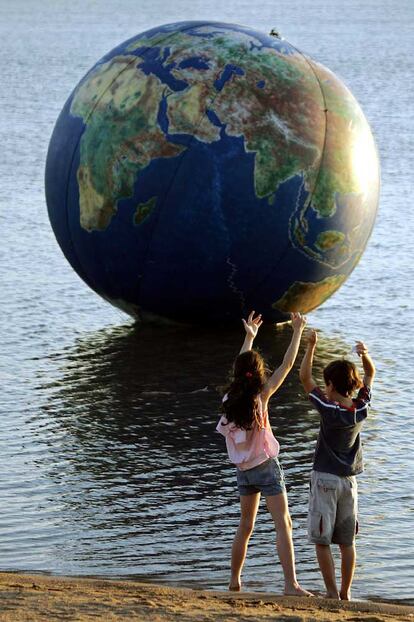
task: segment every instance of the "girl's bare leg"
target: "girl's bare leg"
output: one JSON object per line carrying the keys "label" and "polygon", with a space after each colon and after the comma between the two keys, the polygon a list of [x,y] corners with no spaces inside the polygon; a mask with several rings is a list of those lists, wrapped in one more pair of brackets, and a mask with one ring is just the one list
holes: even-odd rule
{"label": "girl's bare leg", "polygon": [[341,600],[351,600],[351,586],[355,569],[356,557],[356,553],[355,544],[348,546],[340,545],[341,559],[341,583],[340,596]]}
{"label": "girl's bare leg", "polygon": [[339,599],[339,596],[336,582],[334,561],[332,555],[331,550],[329,545],[316,544],[316,552],[319,565],[323,577],[327,592],[326,595],[327,598]]}
{"label": "girl's bare leg", "polygon": [[298,584],[296,576],[294,551],[292,537],[292,523],[289,512],[286,492],[280,494],[266,497],[266,501],[268,509],[272,516],[275,525],[277,550],[284,574],[285,582],[284,594],[287,595],[312,596],[312,594],[304,589]]}
{"label": "girl's bare leg", "polygon": [[249,495],[244,495],[240,496],[240,505],[241,513],[240,522],[233,541],[231,560],[231,576],[229,589],[233,591],[239,591],[241,587],[241,573],[246,556],[248,543],[253,530],[260,500],[260,493]]}

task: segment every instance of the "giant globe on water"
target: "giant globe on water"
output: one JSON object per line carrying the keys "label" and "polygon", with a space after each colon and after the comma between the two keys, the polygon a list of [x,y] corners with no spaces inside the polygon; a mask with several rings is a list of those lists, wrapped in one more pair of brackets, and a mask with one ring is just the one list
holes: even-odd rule
{"label": "giant globe on water", "polygon": [[102,297],[138,319],[189,322],[236,320],[253,308],[268,321],[282,321],[290,311],[307,312],[319,306],[342,285],[359,261],[373,227],[378,204],[379,170],[377,154],[370,128],[355,98],[338,77],[284,40],[242,26],[212,22],[184,22],[156,27],[123,43],[99,60],[74,89],[60,114],[50,142],[46,168],[46,196],[51,224],[64,254],[79,276]]}

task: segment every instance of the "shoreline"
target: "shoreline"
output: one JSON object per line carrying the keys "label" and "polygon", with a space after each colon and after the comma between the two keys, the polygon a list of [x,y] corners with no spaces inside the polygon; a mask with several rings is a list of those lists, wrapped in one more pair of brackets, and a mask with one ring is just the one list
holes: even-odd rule
{"label": "shoreline", "polygon": [[345,621],[388,622],[392,620],[414,621],[414,606],[372,601],[337,601],[318,597],[312,598],[286,597],[264,592],[233,592],[173,587],[133,580],[74,577],[6,572],[0,572],[0,619],[5,622],[39,622],[45,620],[75,620],[81,622],[96,620],[144,620],[148,622],[211,622],[215,620],[222,622],[266,622],[273,620],[294,622]]}

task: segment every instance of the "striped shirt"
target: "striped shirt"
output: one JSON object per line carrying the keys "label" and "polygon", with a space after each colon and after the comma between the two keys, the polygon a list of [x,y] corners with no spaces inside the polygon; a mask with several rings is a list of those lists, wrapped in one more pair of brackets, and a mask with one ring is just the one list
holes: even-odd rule
{"label": "striped shirt", "polygon": [[320,415],[320,428],[314,457],[313,470],[330,473],[340,476],[346,476],[357,475],[363,471],[362,451],[360,433],[363,423],[367,416],[371,397],[370,388],[364,385],[360,390],[351,407],[329,400],[319,388],[314,388],[309,394],[309,399],[318,411]]}

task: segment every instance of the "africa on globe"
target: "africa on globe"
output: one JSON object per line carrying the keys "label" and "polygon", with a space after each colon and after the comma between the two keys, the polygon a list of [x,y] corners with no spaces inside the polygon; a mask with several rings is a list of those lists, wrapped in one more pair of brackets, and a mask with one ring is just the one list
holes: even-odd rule
{"label": "africa on globe", "polygon": [[269,322],[283,321],[289,311],[307,312],[319,306],[340,287],[358,263],[374,225],[379,195],[379,164],[374,140],[361,108],[346,86],[332,72],[282,39],[238,25],[213,22],[182,22],[156,27],[121,44],[98,61],[74,89],[59,116],[49,146],[46,167],[46,198],[52,227],[65,256],[82,279],[106,300],[140,320],[165,320],[196,323],[209,319],[234,321],[253,308]]}

